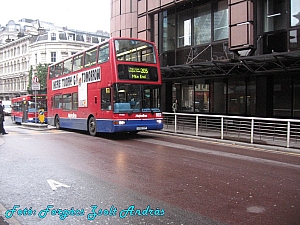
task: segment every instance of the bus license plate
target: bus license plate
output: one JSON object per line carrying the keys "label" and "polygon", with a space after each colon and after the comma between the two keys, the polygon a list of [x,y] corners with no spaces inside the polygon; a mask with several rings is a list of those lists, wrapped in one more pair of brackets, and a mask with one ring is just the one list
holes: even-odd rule
{"label": "bus license plate", "polygon": [[147,130],[147,127],[145,126],[141,126],[143,127],[137,127],[136,130]]}

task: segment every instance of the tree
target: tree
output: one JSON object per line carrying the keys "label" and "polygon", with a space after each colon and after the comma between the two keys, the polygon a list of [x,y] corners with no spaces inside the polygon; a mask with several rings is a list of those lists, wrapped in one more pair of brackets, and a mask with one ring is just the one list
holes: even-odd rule
{"label": "tree", "polygon": [[43,64],[43,66],[40,62],[36,67],[36,71],[34,75],[33,70],[33,69],[32,65],[30,68],[29,75],[29,83],[27,88],[28,92],[29,93],[33,93],[32,88],[32,80],[33,76],[37,76],[39,80],[40,86],[40,91],[37,92],[42,93],[46,93],[47,87],[47,78],[48,68],[48,64]]}
{"label": "tree", "polygon": [[37,72],[36,76],[40,79],[39,80],[41,86],[41,90],[46,90],[47,86],[47,78],[48,68],[48,64],[43,64],[43,66],[40,62],[36,68]]}

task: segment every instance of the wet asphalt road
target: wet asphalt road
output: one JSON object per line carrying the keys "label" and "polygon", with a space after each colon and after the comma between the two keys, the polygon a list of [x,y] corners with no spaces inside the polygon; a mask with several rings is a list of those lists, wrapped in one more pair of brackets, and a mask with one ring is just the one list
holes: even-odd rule
{"label": "wet asphalt road", "polygon": [[[104,135],[93,137],[77,132],[50,130],[45,131],[26,129],[7,124],[8,135],[0,137],[0,210],[3,217],[11,215],[11,208],[22,209],[11,218],[5,220],[10,224],[207,224],[300,224],[300,155],[296,153],[277,152],[269,150],[223,144],[153,133],[141,133],[135,136],[127,135]],[[71,214],[64,219],[57,214],[62,214],[59,208]],[[99,215],[92,214],[94,208]],[[50,210],[46,213],[47,206]]]}

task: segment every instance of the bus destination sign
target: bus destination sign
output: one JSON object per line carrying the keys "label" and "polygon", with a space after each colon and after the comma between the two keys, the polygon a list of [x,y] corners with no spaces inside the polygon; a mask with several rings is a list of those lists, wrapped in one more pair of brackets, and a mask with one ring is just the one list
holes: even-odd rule
{"label": "bus destination sign", "polygon": [[156,67],[152,66],[143,66],[129,65],[119,64],[118,67],[118,78],[121,80],[135,80],[154,81],[158,81],[158,72]]}
{"label": "bus destination sign", "polygon": [[149,71],[147,67],[128,67],[128,72],[130,80],[131,79],[147,79],[145,80],[149,79]]}

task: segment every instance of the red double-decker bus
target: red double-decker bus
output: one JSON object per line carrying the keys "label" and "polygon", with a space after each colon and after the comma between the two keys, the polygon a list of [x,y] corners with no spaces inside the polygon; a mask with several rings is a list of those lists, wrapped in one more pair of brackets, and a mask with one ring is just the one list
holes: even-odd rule
{"label": "red double-decker bus", "polygon": [[11,101],[12,106],[11,113],[11,118],[13,122],[20,124],[26,122],[30,122],[47,123],[47,95],[45,94],[28,94],[30,95],[26,95],[18,97],[12,98]]}
{"label": "red double-decker bus", "polygon": [[158,130],[163,128],[162,119],[162,114],[159,108],[159,99],[161,80],[160,66],[157,51],[154,43],[143,40],[131,38],[111,38],[111,39],[76,54],[57,63],[50,65],[48,71],[47,91],[48,99],[48,124],[56,126],[57,129],[64,128],[83,130],[88,131],[90,135],[96,135],[97,132],[105,132],[109,133],[120,132],[136,132],[147,130]]}

